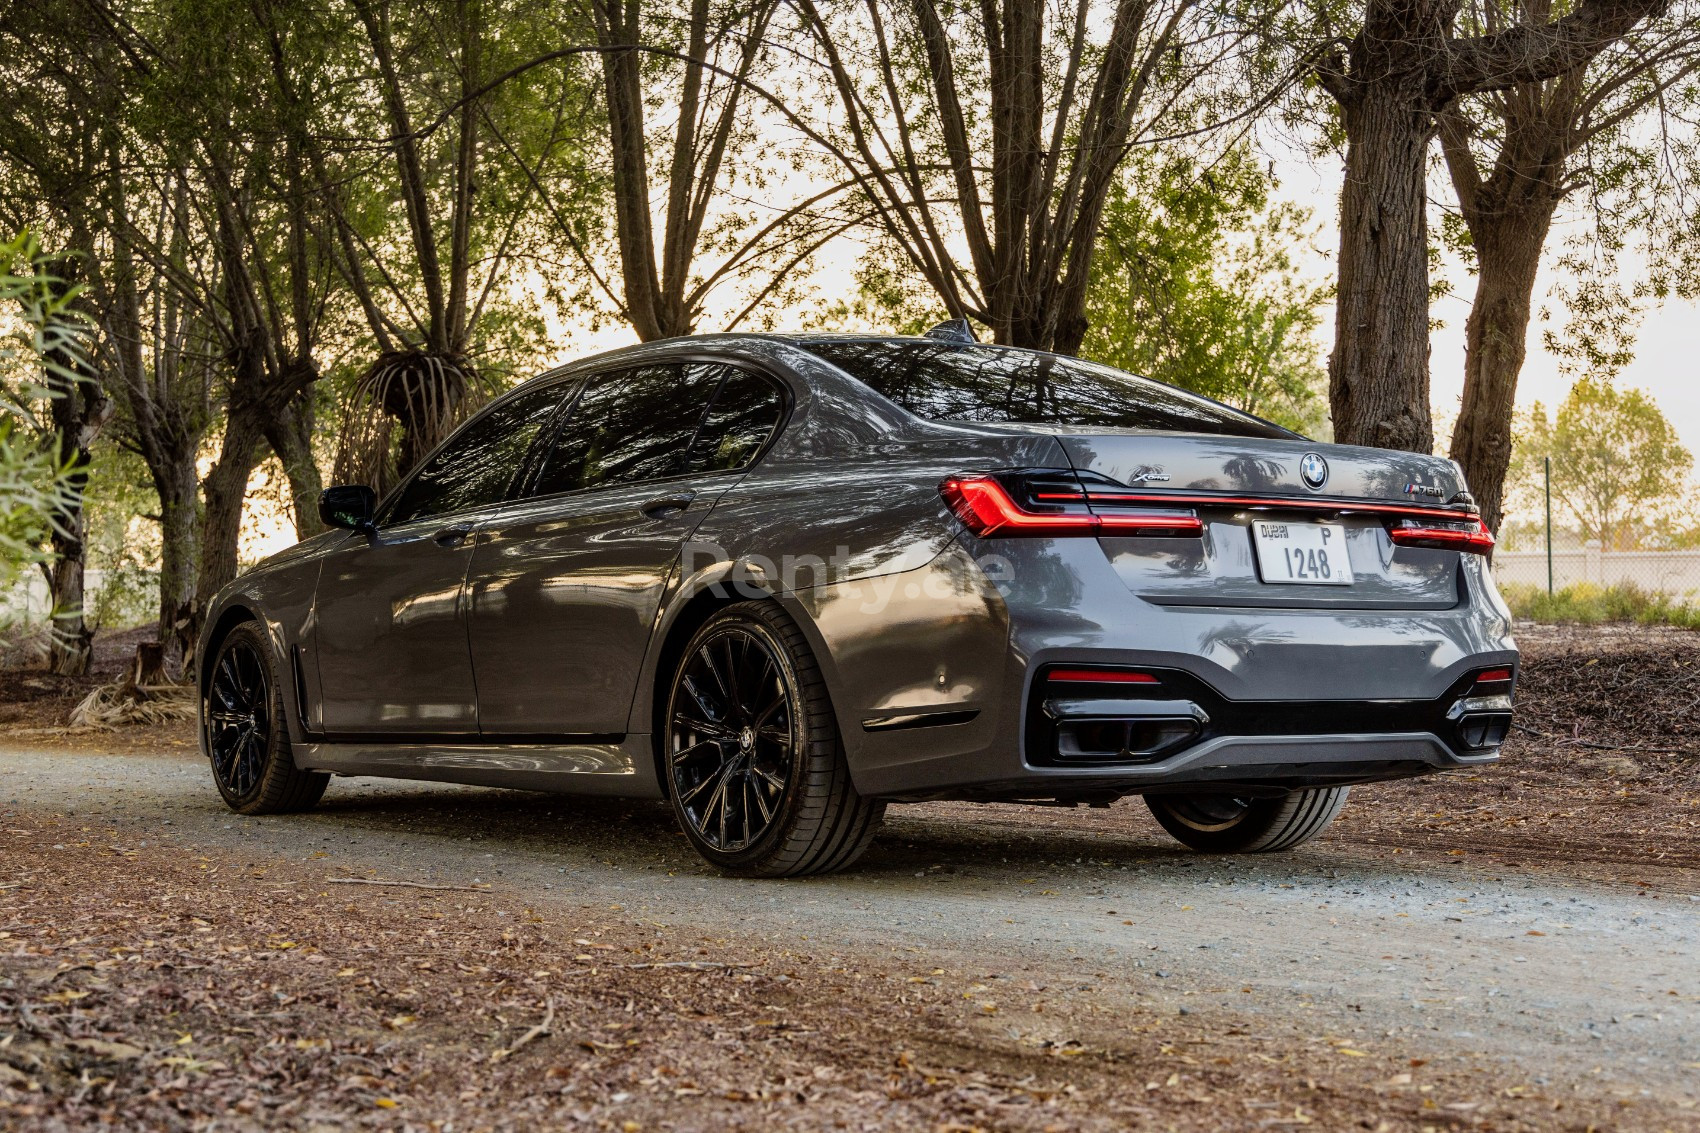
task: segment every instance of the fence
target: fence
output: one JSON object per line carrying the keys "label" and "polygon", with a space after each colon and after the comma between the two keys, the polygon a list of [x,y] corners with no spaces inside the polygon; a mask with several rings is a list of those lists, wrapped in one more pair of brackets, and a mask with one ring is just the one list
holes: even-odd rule
{"label": "fence", "polygon": [[[90,617],[104,616],[115,624],[129,624],[152,616],[157,608],[158,572],[129,569],[109,572],[96,568],[85,573],[84,609]],[[51,615],[51,599],[46,580],[38,570],[30,568],[10,588],[0,593],[0,626],[26,627],[43,624]]]}
{"label": "fence", "polygon": [[[1561,589],[1583,583],[1604,587],[1631,584],[1650,592],[1694,600],[1700,593],[1700,551],[1602,551],[1596,543],[1576,549],[1553,549],[1550,554],[1551,588]],[[1545,550],[1523,551],[1499,550],[1493,557],[1493,573],[1498,584],[1520,584],[1546,589],[1549,584],[1549,555]]]}
{"label": "fence", "polygon": [[[1616,522],[1613,541],[1618,549],[1605,549],[1599,540],[1587,538],[1586,525],[1564,509],[1554,486],[1563,473],[1549,459],[1535,469],[1534,481],[1508,487],[1508,514],[1499,531],[1500,544],[1492,559],[1497,583],[1554,592],[1581,585],[1601,588],[1631,586],[1647,593],[1692,606],[1700,606],[1700,555],[1691,518],[1682,523],[1640,523],[1632,527],[1620,519]],[[1666,515],[1693,515],[1692,506],[1686,506],[1680,487],[1667,500],[1651,502],[1655,511],[1662,505],[1676,505]],[[1620,503],[1616,509],[1620,514],[1630,508]]]}

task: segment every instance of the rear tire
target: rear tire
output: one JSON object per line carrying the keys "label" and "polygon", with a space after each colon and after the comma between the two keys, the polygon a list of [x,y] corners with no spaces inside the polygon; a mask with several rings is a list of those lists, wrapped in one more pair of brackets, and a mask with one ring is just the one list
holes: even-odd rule
{"label": "rear tire", "polygon": [[1349,795],[1350,787],[1302,789],[1279,798],[1237,798],[1228,794],[1148,795],[1144,798],[1155,819],[1177,840],[1197,851],[1212,853],[1259,853],[1291,850],[1320,835],[1341,811]]}
{"label": "rear tire", "polygon": [[739,602],[712,616],[691,638],[672,674],[659,734],[663,747],[662,777],[679,824],[696,850],[719,870],[736,876],[787,877],[834,872],[850,865],[864,852],[884,815],[885,803],[860,797],[852,784],[824,679],[799,627],[777,604],[769,601]]}
{"label": "rear tire", "polygon": [[327,774],[300,770],[295,765],[286,723],[287,717],[270,643],[259,625],[250,621],[234,626],[212,653],[212,665],[200,711],[204,749],[209,757],[218,791],[231,809],[247,816],[309,810],[319,801],[330,778]]}

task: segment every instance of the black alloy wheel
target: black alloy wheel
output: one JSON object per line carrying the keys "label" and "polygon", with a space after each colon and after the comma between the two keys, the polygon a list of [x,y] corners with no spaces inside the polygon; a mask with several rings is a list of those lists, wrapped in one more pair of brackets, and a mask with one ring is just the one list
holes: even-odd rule
{"label": "black alloy wheel", "polygon": [[699,627],[676,663],[661,722],[664,780],[682,830],[703,857],[726,872],[747,876],[791,876],[842,869],[861,855],[883,815],[884,803],[859,797],[852,784],[823,680],[801,631],[774,601],[752,601],[731,605]]}
{"label": "black alloy wheel", "polygon": [[249,815],[291,812],[311,808],[321,797],[330,776],[297,768],[284,719],[284,708],[272,658],[271,644],[257,623],[243,622],[234,627],[211,653],[213,659],[202,702],[202,737],[218,789],[230,809]]}
{"label": "black alloy wheel", "polygon": [[270,740],[272,696],[266,666],[252,643],[243,636],[230,641],[220,654],[208,688],[206,715],[209,752],[219,787],[227,797],[244,797],[251,793],[261,777]]}
{"label": "black alloy wheel", "polygon": [[747,849],[770,828],[785,797],[797,755],[795,690],[773,647],[749,627],[732,622],[697,643],[681,667],[670,729],[673,786],[681,811],[695,834],[716,851],[730,853]]}

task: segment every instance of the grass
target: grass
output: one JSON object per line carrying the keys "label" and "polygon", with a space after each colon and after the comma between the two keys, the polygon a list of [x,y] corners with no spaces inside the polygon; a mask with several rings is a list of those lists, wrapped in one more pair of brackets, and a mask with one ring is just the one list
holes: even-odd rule
{"label": "grass", "polygon": [[1700,608],[1671,595],[1649,591],[1630,583],[1607,586],[1582,583],[1558,589],[1550,595],[1544,587],[1524,584],[1508,584],[1501,587],[1501,593],[1517,619],[1546,623],[1598,624],[1612,621],[1700,629]]}

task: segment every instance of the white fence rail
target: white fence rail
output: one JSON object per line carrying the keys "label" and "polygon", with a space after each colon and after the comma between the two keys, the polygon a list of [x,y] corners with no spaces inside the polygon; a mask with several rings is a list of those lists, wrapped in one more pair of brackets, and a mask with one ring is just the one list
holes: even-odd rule
{"label": "white fence rail", "polygon": [[[1552,551],[1552,584],[1558,589],[1584,582],[1602,587],[1631,583],[1643,589],[1676,597],[1700,595],[1700,551],[1603,551],[1596,546]],[[1545,588],[1548,581],[1548,557],[1546,551],[1500,551],[1493,555],[1493,572],[1497,582],[1533,585]]]}
{"label": "white fence rail", "polygon": [[[44,622],[51,613],[50,593],[45,579],[38,569],[31,568],[8,590],[0,591],[0,623],[34,625]],[[93,612],[106,583],[106,571],[93,569],[86,572],[84,608]],[[148,588],[157,587],[157,576],[149,572],[149,576],[140,580],[140,585]],[[130,575],[129,582],[136,586],[138,579]]]}

